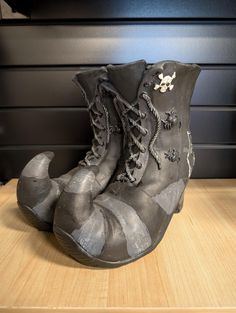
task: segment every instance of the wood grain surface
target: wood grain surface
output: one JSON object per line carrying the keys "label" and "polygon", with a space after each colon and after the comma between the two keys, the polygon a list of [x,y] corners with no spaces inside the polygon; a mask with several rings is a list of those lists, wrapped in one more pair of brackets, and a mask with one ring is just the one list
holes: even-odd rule
{"label": "wood grain surface", "polygon": [[17,207],[15,192],[17,180],[12,180],[0,190],[0,312],[38,312],[42,313],[55,312],[94,312],[98,313],[105,312],[169,312],[196,312],[200,313],[221,312],[236,312],[236,180],[221,180],[191,180],[186,192],[184,207],[181,213],[174,216],[165,236],[161,243],[152,253],[133,263],[117,269],[93,269],[81,265],[63,253],[53,234],[38,231],[29,225]]}

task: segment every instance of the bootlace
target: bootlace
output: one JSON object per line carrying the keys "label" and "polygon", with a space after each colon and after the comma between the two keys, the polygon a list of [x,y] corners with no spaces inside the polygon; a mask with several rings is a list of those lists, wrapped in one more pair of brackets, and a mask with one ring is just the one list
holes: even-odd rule
{"label": "bootlace", "polygon": [[[137,179],[133,176],[133,172],[135,167],[140,169],[142,167],[142,163],[138,160],[140,152],[145,153],[147,148],[140,142],[143,136],[147,135],[148,131],[147,129],[143,127],[140,123],[142,119],[146,117],[146,114],[140,111],[138,107],[138,103],[137,102],[129,104],[126,100],[122,99],[117,95],[114,100],[116,103],[121,102],[125,107],[121,114],[123,121],[123,125],[125,125],[125,128],[128,139],[128,158],[126,158],[124,172],[118,175],[116,179],[119,181],[129,181],[132,183]],[[136,118],[131,117],[128,113],[131,112],[135,114]],[[138,132],[138,134],[133,133],[135,128]],[[128,122],[124,122],[124,118],[126,118]],[[137,151],[135,151],[135,146],[136,148]],[[131,167],[132,164],[134,168]]]}
{"label": "bootlace", "polygon": [[[135,167],[139,169],[142,167],[142,163],[138,160],[140,152],[145,154],[146,148],[141,142],[142,137],[148,135],[148,130],[141,125],[140,124],[142,119],[146,118],[146,114],[144,113],[138,108],[139,106],[138,102],[133,103],[131,104],[124,100],[116,96],[115,101],[119,101],[126,107],[122,112],[122,118],[127,117],[128,123],[123,120],[123,125],[125,125],[126,132],[128,139],[128,157],[125,161],[125,165],[124,172],[118,175],[116,179],[119,181],[123,181],[125,182],[130,181],[132,184],[137,179],[133,176]],[[143,93],[139,96],[144,99],[149,109],[154,116],[156,120],[156,130],[153,137],[150,142],[148,147],[151,154],[156,161],[159,169],[161,168],[161,164],[160,159],[158,154],[155,150],[153,146],[159,135],[161,130],[161,120],[160,116],[158,112],[152,103],[151,99],[147,93]],[[136,119],[132,118],[128,113],[131,112],[135,113]],[[139,132],[137,136],[132,130],[134,127]],[[136,147],[137,152],[133,152]],[[132,163],[134,166],[130,167]]]}
{"label": "bootlace", "polygon": [[99,147],[104,146],[104,141],[102,135],[101,137],[101,132],[105,131],[107,127],[103,126],[99,120],[103,115],[104,113],[100,112],[98,109],[98,107],[102,106],[104,110],[105,113],[105,119],[106,125],[108,122],[108,113],[105,107],[101,102],[101,97],[98,95],[95,96],[95,101],[89,104],[88,108],[90,116],[91,126],[93,130],[94,137],[92,141],[92,145],[91,148],[86,154],[85,158],[81,161],[79,163],[80,165],[89,166],[91,161],[95,158],[100,158],[101,156],[98,151]]}
{"label": "bootlace", "polygon": [[154,147],[155,142],[157,139],[161,131],[161,125],[162,121],[160,115],[158,111],[153,104],[149,95],[145,92],[141,95],[144,100],[145,100],[147,105],[149,109],[153,115],[156,121],[156,127],[154,135],[149,144],[149,150],[151,154],[155,160],[158,166],[159,171],[161,168],[161,163],[160,158],[157,152]]}

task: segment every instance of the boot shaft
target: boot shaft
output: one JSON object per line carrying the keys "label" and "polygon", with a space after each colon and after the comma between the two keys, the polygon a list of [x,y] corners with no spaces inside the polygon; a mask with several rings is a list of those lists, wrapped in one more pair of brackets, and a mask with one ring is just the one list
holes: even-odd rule
{"label": "boot shaft", "polygon": [[[147,192],[154,193],[159,192],[168,183],[176,181],[182,177],[186,182],[191,173],[194,161],[194,157],[192,150],[191,135],[189,129],[189,122],[190,102],[196,80],[200,72],[200,68],[196,65],[189,65],[171,61],[163,61],[150,66],[141,72],[140,69],[140,61],[137,61],[136,66],[142,79],[138,79],[137,75],[134,76],[135,81],[140,83],[135,96],[129,103],[126,93],[122,91],[122,85],[125,86],[124,82],[117,84],[117,82],[120,72],[126,73],[130,72],[130,64],[122,66],[116,70],[115,66],[108,67],[109,78],[119,91],[117,98],[123,121],[127,135],[127,139],[125,151],[126,157],[126,161],[121,172],[124,171],[120,177],[118,174],[118,180],[126,181],[130,184],[136,185],[141,182],[146,186]],[[127,74],[126,85],[128,86],[133,77]],[[117,75],[116,80],[113,77]]]}
{"label": "boot shaft", "polygon": [[[190,121],[190,103],[196,81],[200,71],[199,65],[190,65],[172,61],[164,61],[159,63],[152,65],[145,74],[139,90],[139,96],[144,99],[140,101],[140,110],[142,111],[148,108],[151,119],[144,120],[143,126],[150,131],[150,136],[146,138],[149,152],[149,156],[145,170],[142,177],[142,182],[147,185],[146,191],[151,194],[159,192],[168,185],[181,179],[186,183],[190,176],[194,165],[194,154],[192,150],[191,132],[189,127]],[[158,183],[150,183],[150,176],[156,173],[157,179],[152,179]]]}
{"label": "boot shaft", "polygon": [[110,145],[113,145],[111,138],[114,135],[119,142],[121,139],[121,123],[113,103],[113,98],[111,94],[107,93],[103,86],[108,81],[106,67],[102,67],[98,69],[80,72],[75,75],[74,81],[81,89],[84,97],[87,103],[90,117],[90,122],[94,136],[91,150],[80,164],[83,165],[96,165],[100,164],[106,155]]}

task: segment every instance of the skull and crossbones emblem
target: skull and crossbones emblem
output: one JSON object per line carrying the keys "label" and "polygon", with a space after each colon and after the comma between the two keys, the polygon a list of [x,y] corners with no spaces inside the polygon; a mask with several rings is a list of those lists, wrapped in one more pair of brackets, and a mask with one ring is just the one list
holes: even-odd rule
{"label": "skull and crossbones emblem", "polygon": [[174,86],[172,83],[173,79],[176,78],[176,73],[175,71],[171,77],[170,75],[164,76],[163,73],[159,74],[158,77],[161,80],[159,84],[155,84],[154,89],[154,90],[158,90],[162,93],[164,93],[168,90],[172,90]]}

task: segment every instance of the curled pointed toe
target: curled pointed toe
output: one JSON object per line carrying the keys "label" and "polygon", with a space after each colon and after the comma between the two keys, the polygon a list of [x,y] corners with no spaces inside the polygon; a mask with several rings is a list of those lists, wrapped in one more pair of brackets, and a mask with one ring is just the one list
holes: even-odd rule
{"label": "curled pointed toe", "polygon": [[[41,230],[53,229],[52,228],[56,203],[65,187],[65,193],[62,199],[67,195],[68,189],[73,190],[73,185],[66,186],[75,174],[81,171],[79,175],[80,179],[78,183],[80,192],[86,188],[92,187],[91,193],[91,197],[94,197],[102,191],[106,186],[116,168],[120,155],[123,135],[121,131],[121,122],[114,107],[112,95],[104,90],[104,84],[108,86],[107,77],[107,72],[105,68],[101,67],[100,69],[82,71],[76,74],[74,81],[80,88],[88,105],[88,109],[92,128],[94,135],[91,148],[86,154],[85,158],[79,162],[77,166],[62,176],[52,179],[48,176],[48,168],[54,155],[52,152],[45,152],[37,155],[27,164],[23,170],[18,183],[17,192],[17,196],[19,207],[34,226]],[[94,170],[92,180],[87,185],[87,174],[85,173],[87,168]],[[81,195],[76,198],[83,207],[85,196]]]}
{"label": "curled pointed toe", "polygon": [[53,208],[58,192],[58,184],[49,178],[48,171],[50,163],[54,156],[54,152],[45,152],[37,155],[31,160],[27,164],[24,168],[20,176],[17,186],[17,199],[19,208],[25,216],[30,222],[33,226],[40,230],[48,231],[52,231],[53,212]]}

